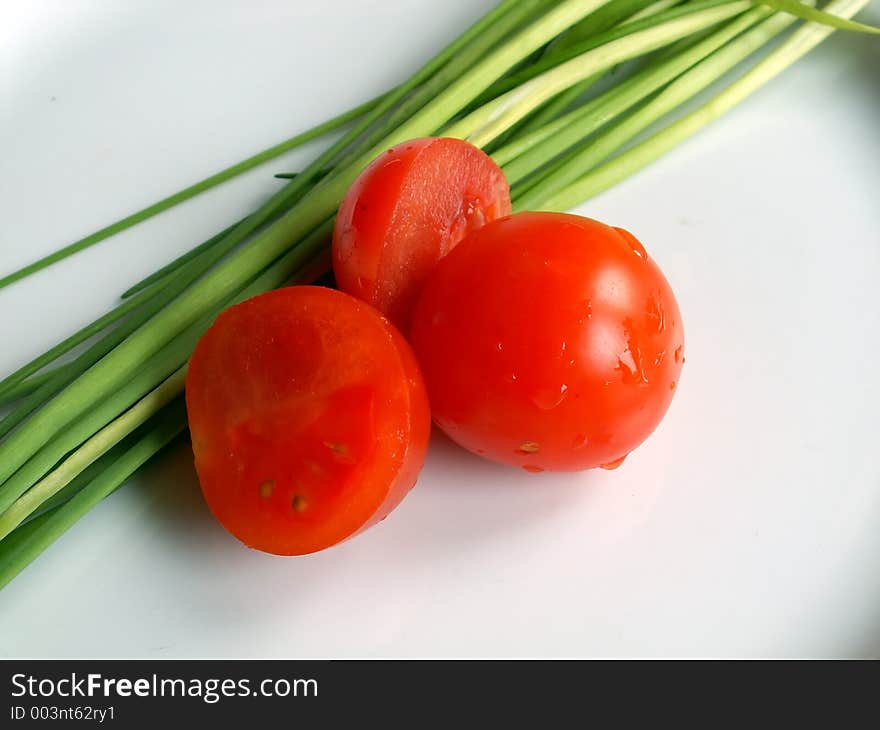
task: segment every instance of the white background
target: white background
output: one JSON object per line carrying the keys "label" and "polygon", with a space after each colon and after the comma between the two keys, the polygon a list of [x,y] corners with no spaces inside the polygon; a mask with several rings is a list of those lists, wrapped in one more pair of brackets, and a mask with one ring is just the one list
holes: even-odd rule
{"label": "white background", "polygon": [[[880,656],[880,464],[877,445],[880,402],[880,40],[837,33],[821,48],[715,125],[639,175],[582,207],[579,211],[634,231],[665,270],[678,295],[687,331],[687,363],[676,400],[658,432],[617,471],[536,476],[484,463],[436,436],[418,487],[388,520],[355,540],[310,558],[282,559],[246,550],[214,523],[202,501],[187,452],[180,453],[98,507],[0,594],[0,655],[7,656],[789,656]],[[4,0],[0,5],[0,271],[5,272],[381,91],[400,80],[492,3],[487,0],[302,1]],[[127,285],[244,214],[278,186],[270,173],[297,168],[317,147],[274,163],[0,294],[0,374],[10,371],[110,307]],[[877,3],[867,20],[880,22]]]}

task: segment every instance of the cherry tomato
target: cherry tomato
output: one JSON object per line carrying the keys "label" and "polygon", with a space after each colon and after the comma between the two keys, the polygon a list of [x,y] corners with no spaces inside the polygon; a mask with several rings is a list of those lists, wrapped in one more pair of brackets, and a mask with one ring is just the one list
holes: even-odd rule
{"label": "cherry tomato", "polygon": [[511,211],[509,187],[500,168],[481,150],[462,140],[447,138],[423,138],[404,143],[387,151],[370,164],[351,187],[341,205],[336,219],[332,246],[334,274],[339,288],[371,304],[391,319],[403,332],[407,331],[410,314],[422,282],[438,260],[449,252],[467,233]]}
{"label": "cherry tomato", "polygon": [[683,327],[676,300],[663,274],[632,233],[581,217],[554,213],[522,213],[496,221],[471,234],[438,265],[426,281],[413,315],[411,340],[424,372],[435,421],[455,442],[490,459],[534,471],[615,467],[656,428],[671,402],[683,362]]}
{"label": "cherry tomato", "polygon": [[197,474],[209,508],[225,528],[248,546],[270,553],[288,555],[309,553],[332,546],[380,520],[396,507],[414,484],[425,458],[431,420],[423,381],[411,349],[392,325],[371,307],[343,293],[316,286],[296,286],[263,294],[224,311],[200,340],[190,362],[185,392]]}

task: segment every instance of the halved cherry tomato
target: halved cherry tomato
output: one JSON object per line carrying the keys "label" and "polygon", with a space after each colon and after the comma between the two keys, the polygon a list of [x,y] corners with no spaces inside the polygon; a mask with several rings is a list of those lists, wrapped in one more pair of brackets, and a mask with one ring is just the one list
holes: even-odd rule
{"label": "halved cherry tomato", "polygon": [[430,428],[430,416],[423,382],[411,349],[393,326],[371,307],[343,293],[322,287],[296,286],[263,294],[224,311],[200,340],[191,359],[187,378],[186,399],[197,472],[206,499],[214,515],[234,536],[251,547],[275,554],[304,554],[324,549],[379,521],[397,506],[414,484],[425,458]]}
{"label": "halved cherry tomato", "polygon": [[435,267],[425,284],[413,316],[411,339],[425,376],[435,421],[455,442],[490,459],[532,471],[585,469],[598,466],[615,467],[655,429],[669,406],[678,381],[683,360],[683,327],[676,300],[663,274],[632,234],[596,221],[567,214],[523,213],[492,222],[469,236]]}
{"label": "halved cherry tomato", "polygon": [[367,167],[349,190],[338,211],[333,238],[333,266],[338,288],[374,305],[405,333],[417,294],[425,278],[438,260],[444,256],[469,232],[511,212],[509,187],[503,173],[490,157],[469,143],[452,138],[423,138],[404,143],[388,150]]}

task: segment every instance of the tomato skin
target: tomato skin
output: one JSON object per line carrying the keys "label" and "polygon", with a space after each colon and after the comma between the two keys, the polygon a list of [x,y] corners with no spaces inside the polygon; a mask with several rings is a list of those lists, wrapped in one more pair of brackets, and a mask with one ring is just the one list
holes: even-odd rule
{"label": "tomato skin", "polygon": [[425,283],[414,313],[410,338],[423,369],[435,421],[458,444],[490,459],[532,471],[585,469],[601,466],[613,468],[654,430],[671,402],[683,362],[683,328],[677,303],[665,277],[632,234],[589,219],[558,213],[521,213],[494,222],[471,234],[437,266]]}
{"label": "tomato skin", "polygon": [[468,232],[511,212],[509,187],[502,171],[488,155],[467,142],[450,138],[420,138],[393,147],[371,163],[351,186],[339,209],[334,228],[332,252],[334,273],[339,288],[371,304],[391,319],[403,332],[407,332],[412,308],[425,278],[438,260],[445,256]]}
{"label": "tomato skin", "polygon": [[341,292],[316,286],[294,286],[260,295],[224,311],[198,343],[190,362],[185,393],[197,473],[209,508],[228,531],[251,548],[282,555],[305,554],[327,548],[378,522],[397,506],[414,484],[425,458],[430,431],[430,415],[424,384],[412,351],[398,331],[371,307]]}

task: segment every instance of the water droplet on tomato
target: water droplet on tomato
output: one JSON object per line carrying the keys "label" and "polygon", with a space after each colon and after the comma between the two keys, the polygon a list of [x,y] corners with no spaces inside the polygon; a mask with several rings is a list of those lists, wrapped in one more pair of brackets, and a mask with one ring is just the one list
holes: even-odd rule
{"label": "water droplet on tomato", "polygon": [[642,366],[639,358],[635,356],[631,350],[627,350],[618,357],[618,364],[615,369],[622,373],[623,382],[627,384],[636,384],[645,385],[649,382]]}
{"label": "water droplet on tomato", "polygon": [[662,333],[666,328],[665,314],[656,298],[650,297],[646,305],[646,315],[650,327],[658,333]]}
{"label": "water droplet on tomato", "polygon": [[603,464],[599,467],[606,470],[614,470],[620,467],[624,462],[627,456],[626,454],[618,459],[613,461],[606,464]]}
{"label": "water droplet on tomato", "polygon": [[522,468],[526,471],[532,473],[540,473],[544,471],[544,468],[534,465],[524,465]]}
{"label": "water droplet on tomato", "polygon": [[582,433],[577,433],[574,437],[572,441],[572,448],[577,449],[585,447],[588,443],[588,439],[586,435]]}
{"label": "water droplet on tomato", "polygon": [[677,385],[675,381],[672,381],[670,384],[670,390],[676,390],[674,389],[678,386]]}
{"label": "water droplet on tomato", "polygon": [[565,383],[555,387],[549,387],[540,389],[532,394],[532,400],[537,406],[543,410],[549,410],[554,408],[561,404],[565,397],[568,387]]}
{"label": "water droplet on tomato", "polygon": [[629,245],[634,254],[646,262],[649,259],[647,253],[644,247],[636,237],[628,231],[622,228],[615,227],[615,229]]}
{"label": "water droplet on tomato", "polygon": [[615,369],[621,372],[624,383],[628,384],[647,385],[649,381],[644,367],[641,350],[639,345],[632,334],[632,324],[631,320],[625,320],[624,329],[627,336],[627,348],[618,358],[618,363]]}
{"label": "water droplet on tomato", "polygon": [[683,346],[679,346],[675,351],[674,355],[676,364],[683,364],[684,360],[683,350]]}

